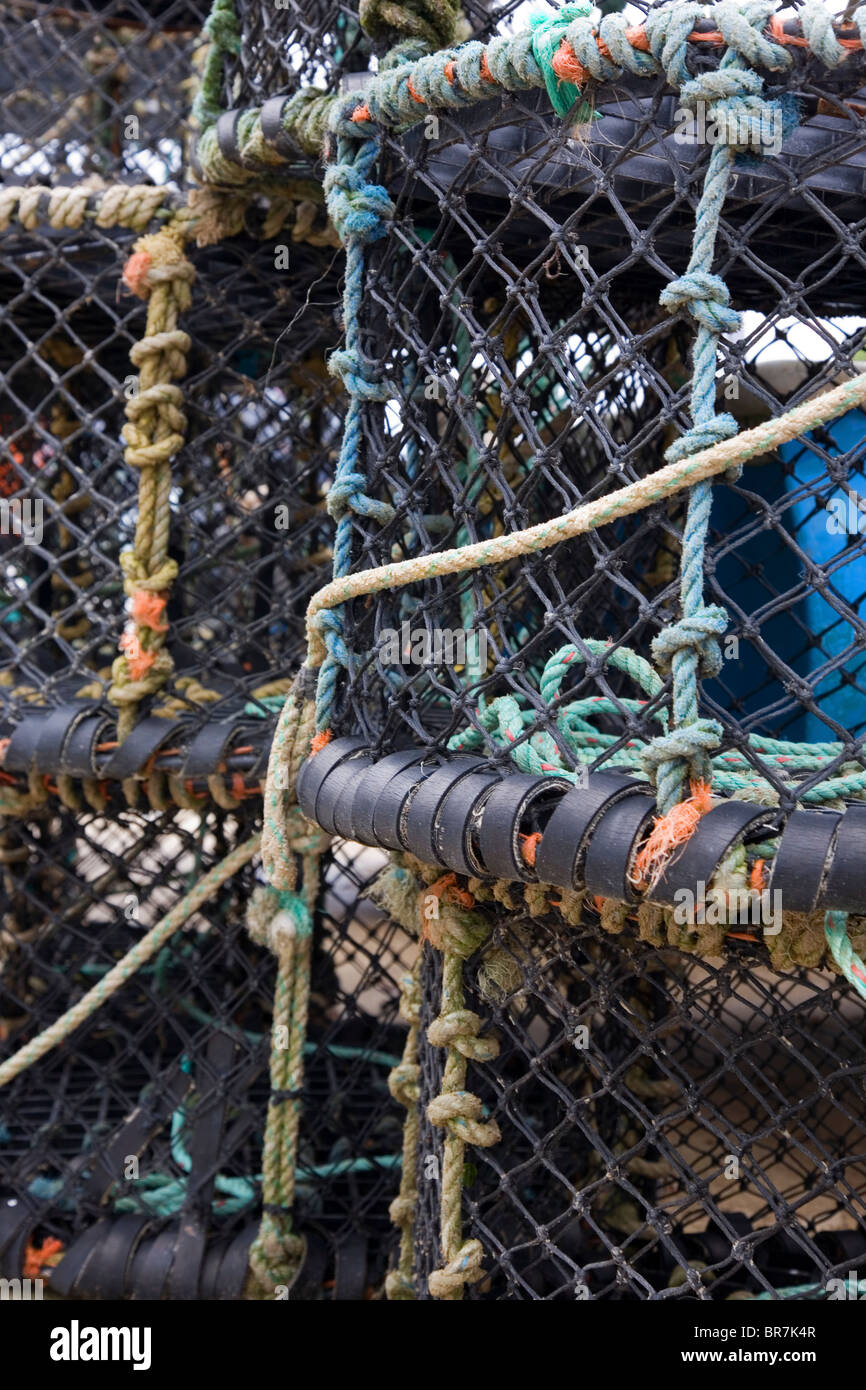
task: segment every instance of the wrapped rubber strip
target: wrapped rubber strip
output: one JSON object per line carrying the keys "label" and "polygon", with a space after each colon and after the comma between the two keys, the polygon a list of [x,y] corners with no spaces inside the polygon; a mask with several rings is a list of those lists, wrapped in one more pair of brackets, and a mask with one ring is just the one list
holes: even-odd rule
{"label": "wrapped rubber strip", "polygon": [[461,780],[484,765],[484,759],[469,756],[455,757],[435,770],[422,784],[413,798],[407,812],[404,837],[407,849],[424,863],[433,864],[444,864],[438,849],[438,827],[442,808],[450,793]]}
{"label": "wrapped rubber strip", "polygon": [[415,765],[422,763],[425,754],[416,750],[401,750],[389,754],[369,768],[364,778],[355,786],[349,816],[352,829],[352,838],[364,844],[375,845],[374,818],[379,799],[390,782],[396,775]]}
{"label": "wrapped rubber strip", "polygon": [[646,791],[646,783],[611,772],[589,774],[586,785],[574,785],[561,800],[549,820],[536,853],[535,868],[540,882],[569,890],[577,888],[586,844],[597,822],[605,811],[626,796]]}
{"label": "wrapped rubber strip", "polygon": [[783,830],[773,863],[769,886],[771,892],[779,891],[783,911],[810,913],[814,910],[820,893],[831,846],[842,818],[841,814],[808,810],[794,810],[788,818]]}
{"label": "wrapped rubber strip", "polygon": [[557,804],[572,785],[567,779],[555,776],[535,776],[520,774],[504,778],[493,790],[484,805],[478,837],[479,855],[488,875],[510,881],[537,882],[538,878],[535,870],[528,865],[521,854],[519,837],[525,822],[531,811],[539,812],[552,802]]}
{"label": "wrapped rubber strip", "polygon": [[338,812],[343,811],[343,823],[346,823],[358,777],[366,773],[372,760],[368,750],[362,750],[339,764],[327,777],[320,788],[316,803],[316,822],[330,833],[343,835],[348,833],[338,827]]}
{"label": "wrapped rubber strip", "polygon": [[826,889],[817,904],[823,910],[833,910],[860,913],[866,911],[866,806],[854,804],[848,807],[837,830],[834,853],[827,878]]}
{"label": "wrapped rubber strip", "polygon": [[394,850],[403,850],[407,848],[404,839],[406,820],[411,801],[422,782],[441,765],[441,759],[436,755],[429,755],[425,759],[406,768],[391,779],[378,799],[374,814],[374,841],[377,845]]}
{"label": "wrapped rubber strip", "polygon": [[758,807],[744,802],[731,800],[716,806],[700,819],[691,837],[680,852],[670,861],[656,886],[647,896],[651,901],[668,906],[673,905],[675,892],[685,890],[695,892],[699,884],[708,887],[726,854],[752,825],[779,816],[776,808]]}
{"label": "wrapped rubber strip", "polygon": [[439,861],[451,870],[470,876],[488,877],[477,852],[476,842],[484,805],[492,790],[502,780],[497,773],[473,773],[460,778],[446,793],[439,812],[436,841],[436,848]]}
{"label": "wrapped rubber strip", "polygon": [[348,737],[335,740],[328,744],[313,756],[307,758],[302,764],[297,777],[296,792],[298,802],[305,816],[314,821],[316,820],[316,803],[322,783],[332,770],[348,758],[365,749],[365,741],[358,737]]}
{"label": "wrapped rubber strip", "polygon": [[656,808],[653,796],[627,795],[608,805],[589,840],[586,853],[584,876],[587,891],[591,894],[614,899],[623,902],[635,901],[637,897],[628,876],[634,850]]}

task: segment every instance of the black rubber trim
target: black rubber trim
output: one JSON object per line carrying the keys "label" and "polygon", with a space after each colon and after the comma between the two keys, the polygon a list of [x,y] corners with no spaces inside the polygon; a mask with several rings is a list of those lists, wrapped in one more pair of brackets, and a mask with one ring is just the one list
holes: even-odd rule
{"label": "black rubber trim", "polygon": [[328,1264],[328,1248],[321,1236],[316,1231],[301,1231],[305,1239],[305,1250],[304,1261],[289,1290],[289,1301],[315,1301],[320,1298]]}
{"label": "black rubber trim", "polygon": [[124,780],[137,775],[146,765],[151,757],[179,733],[184,727],[183,721],[151,716],[138,723],[119,747],[111,753],[106,763],[99,768],[97,774],[100,780]]}
{"label": "black rubber trim", "polygon": [[440,807],[436,837],[437,860],[450,869],[469,876],[487,877],[484,868],[472,844],[478,827],[478,814],[483,812],[483,806],[492,789],[501,779],[497,773],[471,773],[462,777],[448,790]]}
{"label": "black rubber trim", "polygon": [[237,1235],[230,1243],[219,1265],[214,1296],[222,1301],[234,1301],[240,1298],[247,1277],[249,1265],[249,1252],[258,1232],[257,1225],[251,1225]]}
{"label": "black rubber trim", "polygon": [[578,885],[586,842],[600,816],[623,797],[646,791],[646,784],[620,774],[603,771],[589,774],[585,786],[579,783],[570,788],[550,817],[536,852],[535,868],[540,882],[569,890]]}
{"label": "black rubber trim", "polygon": [[99,714],[83,721],[75,726],[66,742],[57,772],[79,778],[94,778],[96,774],[96,748],[114,721],[103,714]]}
{"label": "black rubber trim", "polygon": [[811,913],[815,908],[823,880],[830,849],[842,818],[842,814],[805,810],[794,810],[786,821],[773,862],[769,885],[769,892],[779,891],[782,910],[799,913]]}
{"label": "black rubber trim", "polygon": [[37,771],[53,775],[62,763],[63,751],[75,727],[92,715],[97,706],[91,701],[59,706],[43,721],[35,756]]}
{"label": "black rubber trim", "polygon": [[861,913],[866,909],[866,805],[848,805],[837,830],[835,846],[824,893],[820,897],[818,904],[820,909]]}
{"label": "black rubber trim", "polygon": [[590,837],[586,852],[584,875],[586,889],[590,894],[615,899],[621,902],[635,901],[637,896],[629,881],[628,872],[634,848],[644,828],[655,812],[656,806],[654,798],[648,795],[627,795],[608,805]]}
{"label": "black rubber trim", "polygon": [[158,1301],[162,1298],[166,1279],[172,1264],[177,1236],[177,1225],[173,1224],[162,1231],[151,1241],[143,1242],[133,1263],[130,1281],[130,1295],[131,1300]]}
{"label": "black rubber trim", "polygon": [[779,816],[776,808],[759,807],[745,802],[731,800],[716,806],[700,819],[692,835],[680,853],[670,862],[655,888],[647,896],[651,901],[669,906],[674,904],[674,894],[685,889],[695,893],[699,884],[709,885],[722,860],[737,840],[755,823]]}
{"label": "black rubber trim", "polygon": [[335,1279],[333,1297],[334,1301],[362,1301],[365,1295],[367,1280],[367,1242],[365,1237],[358,1233],[350,1233],[340,1244],[337,1250],[335,1265]]}
{"label": "black rubber trim", "polygon": [[402,837],[411,799],[421,785],[441,764],[441,759],[436,754],[430,754],[423,760],[408,767],[391,778],[378,799],[373,818],[374,844],[393,850],[403,850],[407,848]]}
{"label": "black rubber trim", "polygon": [[537,873],[526,864],[520,852],[519,837],[522,825],[533,804],[547,797],[552,799],[558,791],[562,797],[571,787],[569,780],[553,776],[534,776],[527,774],[517,774],[506,777],[493,790],[484,805],[478,836],[478,853],[489,876],[510,881],[537,882]]}
{"label": "black rubber trim", "polygon": [[121,1299],[126,1295],[128,1271],[133,1254],[151,1221],[147,1215],[127,1214],[109,1221],[105,1230],[86,1266],[83,1277],[79,1276],[75,1281],[75,1294],[91,1298],[102,1299]]}
{"label": "black rubber trim", "polygon": [[26,1194],[14,1199],[5,1199],[0,1205],[0,1278],[21,1278],[29,1238],[33,1229],[38,1223],[38,1212],[31,1198]]}
{"label": "black rubber trim", "polygon": [[416,750],[400,750],[389,754],[369,768],[368,773],[355,788],[349,817],[352,828],[351,838],[368,845],[375,845],[374,819],[379,800],[388,784],[399,773],[424,761],[425,754]]}
{"label": "black rubber trim", "polygon": [[85,1230],[66,1251],[62,1259],[54,1269],[51,1276],[51,1291],[64,1298],[74,1296],[79,1290],[89,1265],[93,1259],[100,1244],[108,1236],[112,1221],[108,1218],[104,1218]]}
{"label": "black rubber trim", "polygon": [[197,1072],[194,1126],[188,1148],[191,1162],[177,1236],[177,1241],[166,1288],[168,1297],[174,1300],[194,1300],[197,1296],[206,1246],[210,1214],[228,1100],[225,1079],[232,1069],[236,1051],[234,1040],[226,1033],[217,1032],[209,1039],[205,1059]]}
{"label": "black rubber trim", "polygon": [[184,781],[196,778],[206,778],[216,773],[220,765],[238,727],[237,721],[220,721],[206,724],[196,733],[189,746],[179,776]]}
{"label": "black rubber trim", "polygon": [[438,848],[438,822],[441,810],[450,793],[461,780],[484,765],[484,759],[470,756],[457,756],[436,769],[421,785],[413,798],[406,816],[404,837],[407,849],[424,863],[430,864],[437,863],[445,865]]}
{"label": "black rubber trim", "polygon": [[44,713],[40,715],[25,717],[15,729],[10,737],[3,760],[4,770],[8,772],[28,773],[34,761],[38,745],[48,720]]}
{"label": "black rubber trim", "polygon": [[237,145],[237,126],[240,115],[240,110],[230,110],[221,114],[216,121],[215,130],[218,146],[224,158],[230,162],[236,164],[240,163],[240,155]]}
{"label": "black rubber trim", "polygon": [[343,824],[348,822],[352,800],[359,776],[363,776],[369,768],[371,760],[370,753],[366,750],[343,762],[335,768],[321,786],[316,803],[316,822],[331,834],[341,834],[345,833],[337,828],[336,814],[342,809],[344,819]]}
{"label": "black rubber trim", "polygon": [[82,1201],[86,1204],[102,1202],[113,1185],[123,1179],[124,1162],[128,1156],[140,1154],[174,1111],[182,1104],[192,1085],[192,1078],[178,1065],[160,1076],[150,1089],[144,1101],[136,1107],[108,1140],[103,1142],[93,1154],[89,1165],[90,1171],[83,1188]]}
{"label": "black rubber trim", "polygon": [[267,99],[260,108],[259,121],[263,140],[286,158],[295,158],[300,154],[297,146],[283,127],[282,116],[288,97],[281,95]]}
{"label": "black rubber trim", "polygon": [[343,761],[366,747],[364,740],[358,737],[349,737],[333,740],[313,756],[307,758],[302,764],[297,777],[296,792],[298,803],[307,818],[315,821],[316,801],[322,784],[331,771]]}

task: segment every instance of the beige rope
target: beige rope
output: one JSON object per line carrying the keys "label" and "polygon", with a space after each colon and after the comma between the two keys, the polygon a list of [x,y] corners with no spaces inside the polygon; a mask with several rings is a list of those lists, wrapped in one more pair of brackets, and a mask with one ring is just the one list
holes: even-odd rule
{"label": "beige rope", "polygon": [[320,667],[327,652],[316,622],[317,614],[358,597],[428,579],[468,571],[487,565],[504,563],[552,546],[642,510],[705,479],[710,478],[771,451],[781,445],[866,403],[866,372],[776,418],[669,465],[604,497],[530,528],[469,545],[390,564],[333,580],[314,595],[307,609],[308,667]]}

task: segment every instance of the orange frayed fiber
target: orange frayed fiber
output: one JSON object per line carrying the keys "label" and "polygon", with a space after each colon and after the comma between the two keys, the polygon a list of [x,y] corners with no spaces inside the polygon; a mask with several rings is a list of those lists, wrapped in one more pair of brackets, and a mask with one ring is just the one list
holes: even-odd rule
{"label": "orange frayed fiber", "polygon": [[141,589],[136,592],[132,601],[131,609],[132,617],[138,625],[147,627],[156,632],[164,632],[168,630],[168,623],[161,621],[167,603],[166,596]]}
{"label": "orange frayed fiber", "polygon": [[154,663],[155,657],[153,653],[144,649],[138,636],[134,633],[125,633],[120,637],[119,648],[128,660],[130,677],[134,682],[142,679]]}
{"label": "orange frayed fiber", "polygon": [[314,756],[332,740],[332,732],[329,730],[323,730],[316,733],[311,740],[310,751],[310,757]]}
{"label": "orange frayed fiber", "polygon": [[139,251],[132,254],[125,263],[122,273],[122,278],[128,289],[138,297],[144,299],[148,298],[148,279],[152,262],[151,256],[146,251]]}
{"label": "orange frayed fiber", "polygon": [[531,834],[521,835],[519,838],[521,842],[520,848],[522,857],[529,867],[534,868],[536,859],[537,848],[542,838],[541,832],[536,832]]}
{"label": "orange frayed fiber", "polygon": [[754,861],[751,869],[749,882],[751,890],[758,893],[762,892],[765,885],[764,880],[765,860],[760,858]]}
{"label": "orange frayed fiber", "polygon": [[659,880],[674,852],[689,840],[700,819],[712,808],[712,794],[710,784],[702,781],[691,784],[691,797],[675,806],[665,815],[656,820],[653,830],[637,856],[630,879],[634,885],[641,888],[652,888]]}
{"label": "orange frayed fiber", "polygon": [[64,1243],[57,1238],[47,1237],[39,1249],[29,1242],[26,1246],[22,1272],[24,1278],[38,1278],[42,1269],[50,1262],[57,1263],[56,1257],[64,1250]]}

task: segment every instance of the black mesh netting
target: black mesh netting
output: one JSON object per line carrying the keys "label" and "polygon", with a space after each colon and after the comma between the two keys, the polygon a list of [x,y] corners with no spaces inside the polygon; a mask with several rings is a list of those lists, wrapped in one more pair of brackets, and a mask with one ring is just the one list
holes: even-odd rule
{"label": "black mesh netting", "polygon": [[[120,282],[133,233],[18,218],[1,235],[0,740],[87,700],[95,775],[70,777],[35,736],[0,774],[1,788],[30,798],[0,829],[0,1054],[9,1056],[77,1002],[200,877],[261,825],[261,783],[277,710],[304,655],[305,605],[330,576],[334,528],[326,497],[338,460],[347,399],[326,358],[342,342],[342,262],[319,201],[274,230],[270,205],[249,196],[237,231],[188,252],[195,268],[184,393],[187,439],[172,464],[169,552],[179,565],[166,613],[173,675],[141,708],[177,722],[132,778],[100,779],[97,765],[115,749],[110,670],[128,615],[119,556],[135,535],[138,477],[125,461],[121,431],[146,309]],[[465,965],[466,1004],[499,1039],[499,1056],[470,1066],[467,1083],[501,1131],[497,1144],[465,1150],[462,1233],[482,1243],[484,1276],[465,1291],[473,1299],[809,1297],[866,1266],[863,1003],[825,958],[822,915],[796,921],[783,949],[751,929],[702,939],[623,913],[615,931],[591,897],[564,924],[555,893],[529,914],[518,891],[477,900],[492,937]],[[387,525],[353,514],[355,571],[519,531],[650,474],[689,425],[691,321],[661,311],[658,293],[686,267],[710,146],[682,130],[677,100],[662,81],[629,79],[599,87],[579,126],[554,118],[543,93],[500,97],[382,137],[377,172],[397,207],[386,237],[366,251],[363,348],[392,398],[363,408],[360,461],[367,493],[396,509]],[[243,869],[69,1039],[0,1091],[0,1275],[41,1268],[61,1297],[240,1297],[259,1220],[274,967],[242,925],[259,866]],[[677,618],[686,494],[539,554],[362,598],[344,607],[345,654],[330,727],[381,754],[465,743],[504,775],[530,746],[564,768],[639,770],[637,751],[657,731],[670,686],[650,701],[616,658],[626,647],[648,660],[653,637]],[[819,798],[822,783],[866,774],[866,602],[864,414],[856,410],[716,484],[705,568],[706,599],[730,615],[722,672],[701,685],[701,710],[724,727],[716,766],[725,794],[844,809],[844,794]],[[719,343],[718,402],[745,428],[814,397],[864,368],[864,59],[858,51],[835,73],[797,47],[791,72],[766,81],[798,119],[773,158],[740,157],[723,211],[715,264],[744,319]],[[294,1224],[308,1243],[294,1298],[378,1296],[398,1242],[388,1209],[400,1183],[403,1111],[387,1088],[407,1035],[397,1004],[418,943],[369,896],[386,854],[339,840],[325,853],[315,928]],[[165,184],[164,216],[182,200],[205,5],[12,1],[0,17],[0,167],[5,185]],[[238,3],[240,51],[224,55],[223,106],[234,111],[303,87],[356,92],[389,43],[364,37],[356,6]],[[425,1037],[442,1006],[440,953],[421,945],[420,1126],[413,1247],[415,1297],[441,1263],[442,1133],[425,1115],[441,1088],[444,1052]],[[385,655],[388,633],[481,633],[477,654],[403,661]],[[465,34],[514,31],[524,17],[472,0]],[[551,709],[539,693],[545,662],[566,643],[578,650]],[[509,694],[523,721],[510,743],[485,711]],[[293,198],[321,164],[292,160]],[[691,46],[694,72],[718,62],[718,51]],[[565,702],[582,709],[571,726],[557,716]]]}

